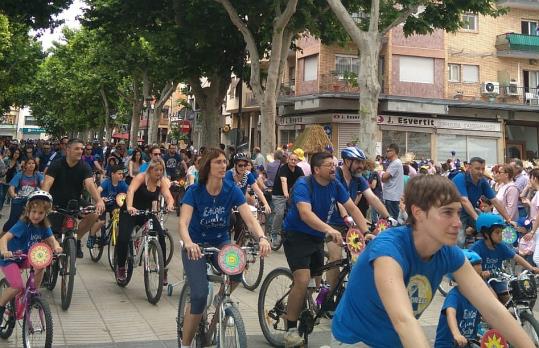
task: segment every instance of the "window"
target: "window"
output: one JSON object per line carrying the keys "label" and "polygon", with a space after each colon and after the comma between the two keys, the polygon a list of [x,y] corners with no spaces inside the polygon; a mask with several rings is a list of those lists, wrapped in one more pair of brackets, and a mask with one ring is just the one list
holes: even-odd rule
{"label": "window", "polygon": [[359,76],[359,58],[350,56],[339,56],[337,55],[335,60],[337,76],[341,79],[344,78],[345,73],[352,72]]}
{"label": "window", "polygon": [[536,21],[532,21],[524,20],[522,21],[521,22],[521,33],[525,35],[531,35],[535,36],[539,35],[538,29],[539,29]]}
{"label": "window", "polygon": [[479,66],[473,65],[462,65],[462,81],[465,83],[478,83],[479,81]]}
{"label": "window", "polygon": [[460,65],[456,64],[449,64],[448,67],[448,81],[451,82],[460,82]]}
{"label": "window", "polygon": [[469,159],[475,156],[481,157],[485,159],[488,166],[497,163],[497,151],[493,151],[493,149],[497,149],[497,141],[495,138],[479,137],[475,137],[460,135],[438,134],[437,139],[437,158],[438,162],[443,162],[452,156],[450,151],[456,151],[456,158],[463,160]]}
{"label": "window", "polygon": [[410,82],[421,83],[434,84],[434,58],[428,58],[408,56],[400,56],[400,82]]}
{"label": "window", "polygon": [[462,28],[463,30],[472,31],[477,31],[478,29],[478,19],[477,15],[476,15],[472,13],[467,13],[462,16],[462,19],[463,23]]}
{"label": "window", "polygon": [[392,143],[399,145],[399,157],[403,156],[407,152],[413,152],[416,159],[427,159],[431,158],[431,135],[430,133],[384,130],[382,133],[382,149],[384,150]]}
{"label": "window", "polygon": [[318,55],[315,55],[304,58],[304,81],[313,81],[317,80],[318,70]]}

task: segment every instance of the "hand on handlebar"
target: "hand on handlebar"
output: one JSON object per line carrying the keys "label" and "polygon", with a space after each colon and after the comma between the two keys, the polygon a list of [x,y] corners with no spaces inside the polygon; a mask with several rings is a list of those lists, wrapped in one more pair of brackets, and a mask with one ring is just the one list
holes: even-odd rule
{"label": "hand on handlebar", "polygon": [[332,228],[326,233],[327,238],[328,237],[331,238],[332,241],[339,245],[341,245],[343,242],[342,236],[340,232]]}
{"label": "hand on handlebar", "polygon": [[263,257],[264,257],[270,254],[271,250],[271,248],[270,244],[267,239],[263,238],[260,238],[259,242],[259,246],[260,256]]}
{"label": "hand on handlebar", "polygon": [[483,271],[481,272],[481,276],[483,279],[487,279],[491,277],[492,275],[493,274],[489,271]]}
{"label": "hand on handlebar", "polygon": [[175,210],[174,204],[168,204],[167,207],[167,211],[170,212],[171,212]]}
{"label": "hand on handlebar", "polygon": [[138,211],[136,208],[132,207],[128,207],[127,210],[127,211],[130,215],[134,215],[139,212]]}
{"label": "hand on handlebar", "polygon": [[101,215],[105,210],[105,204],[103,200],[101,199],[96,203],[95,207],[95,211],[97,215]]}
{"label": "hand on handlebar", "polygon": [[265,214],[267,215],[271,214],[272,210],[271,212],[271,206],[270,208],[269,204],[266,204],[264,207]]}
{"label": "hand on handlebar", "polygon": [[387,218],[387,220],[389,223],[391,227],[394,227],[398,226],[398,221],[396,220],[390,216],[390,217]]}
{"label": "hand on handlebar", "polygon": [[58,246],[53,249],[53,250],[55,254],[59,254],[63,253],[63,249],[59,244]]}
{"label": "hand on handlebar", "polygon": [[186,251],[189,260],[197,260],[201,258],[202,257],[202,253],[199,246],[193,242],[189,242],[184,244],[184,248]]}
{"label": "hand on handlebar", "polygon": [[534,234],[532,234],[531,232],[526,234],[522,237],[527,241],[529,241],[533,239],[534,238]]}
{"label": "hand on handlebar", "polygon": [[12,251],[7,250],[5,253],[2,253],[2,257],[5,258],[12,258],[14,255]]}
{"label": "hand on handlebar", "polygon": [[456,344],[460,347],[464,347],[468,344],[468,340],[463,335],[459,334],[453,337]]}

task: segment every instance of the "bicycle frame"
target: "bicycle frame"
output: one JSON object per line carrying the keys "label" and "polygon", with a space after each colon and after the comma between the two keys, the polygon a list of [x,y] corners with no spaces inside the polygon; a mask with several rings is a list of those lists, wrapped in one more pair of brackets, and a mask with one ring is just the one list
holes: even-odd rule
{"label": "bicycle frame", "polygon": [[[143,261],[146,271],[150,271],[149,267],[148,252],[148,245],[150,240],[154,240],[158,242],[158,237],[148,233],[153,229],[153,223],[150,218],[143,226],[134,232],[130,241],[132,250],[133,260],[133,268],[139,267]],[[136,240],[140,240],[142,244],[137,247],[134,245]]]}

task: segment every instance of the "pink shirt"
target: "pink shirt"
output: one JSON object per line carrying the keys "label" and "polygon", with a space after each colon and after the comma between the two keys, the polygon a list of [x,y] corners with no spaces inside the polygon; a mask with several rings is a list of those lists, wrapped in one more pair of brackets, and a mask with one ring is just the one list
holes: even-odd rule
{"label": "pink shirt", "polygon": [[305,176],[307,176],[311,174],[311,168],[309,163],[305,160],[298,162],[297,165],[298,166],[302,169]]}
{"label": "pink shirt", "polygon": [[529,217],[533,222],[537,217],[537,215],[539,211],[539,191],[537,191],[532,199],[530,203],[529,212]]}
{"label": "pink shirt", "polygon": [[[518,211],[519,192],[514,182],[510,182],[500,186],[496,197],[503,205],[506,209],[507,214],[508,214],[512,221],[517,221],[519,216]],[[499,213],[496,211],[495,209],[495,213]]]}

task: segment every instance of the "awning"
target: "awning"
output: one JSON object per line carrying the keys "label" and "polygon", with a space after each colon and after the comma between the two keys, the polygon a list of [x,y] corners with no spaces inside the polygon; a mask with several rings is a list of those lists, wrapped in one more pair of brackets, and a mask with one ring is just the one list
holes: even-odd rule
{"label": "awning", "polygon": [[128,133],[116,133],[112,135],[112,138],[119,139],[123,139],[127,140],[129,136]]}

